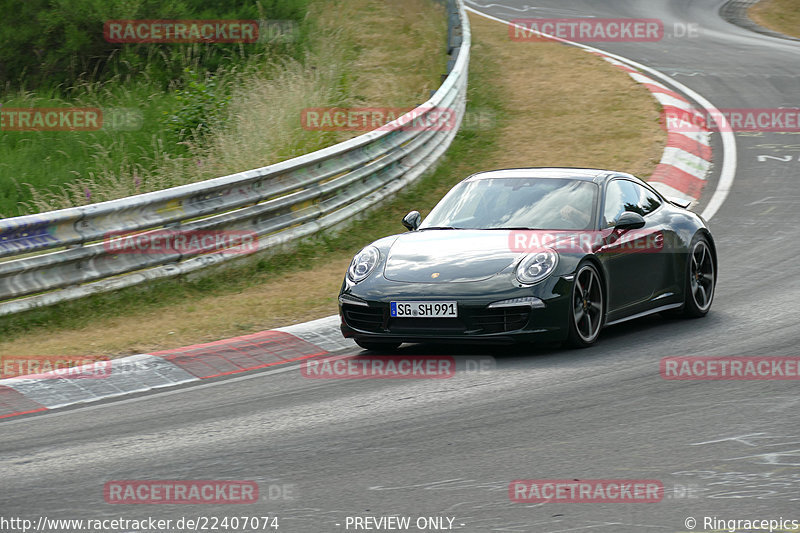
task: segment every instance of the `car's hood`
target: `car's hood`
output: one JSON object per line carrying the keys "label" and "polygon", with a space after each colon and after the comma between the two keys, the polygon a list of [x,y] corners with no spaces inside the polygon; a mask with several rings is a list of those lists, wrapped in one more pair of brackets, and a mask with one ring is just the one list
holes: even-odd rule
{"label": "car's hood", "polygon": [[427,230],[402,234],[394,242],[389,251],[384,270],[385,277],[390,280],[402,282],[421,282],[426,283],[478,281],[491,277],[514,263],[520,254],[510,249],[509,242],[509,231],[501,230]]}

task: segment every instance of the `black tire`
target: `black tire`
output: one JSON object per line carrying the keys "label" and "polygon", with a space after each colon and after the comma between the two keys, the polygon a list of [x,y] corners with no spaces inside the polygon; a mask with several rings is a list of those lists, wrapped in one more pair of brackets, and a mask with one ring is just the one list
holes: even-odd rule
{"label": "black tire", "polygon": [[358,346],[366,350],[375,351],[395,351],[399,347],[401,343],[397,342],[388,342],[374,341],[364,340],[356,338],[355,341]]}
{"label": "black tire", "polygon": [[578,266],[573,283],[569,305],[569,318],[568,335],[565,345],[575,348],[585,348],[594,344],[598,338],[604,322],[605,302],[602,280],[596,267],[591,262],[585,262]]}
{"label": "black tire", "polygon": [[683,317],[696,318],[705,316],[710,309],[713,300],[716,284],[716,267],[712,249],[708,240],[704,235],[698,234],[693,239],[689,248],[685,278],[684,291],[684,304],[682,310]]}

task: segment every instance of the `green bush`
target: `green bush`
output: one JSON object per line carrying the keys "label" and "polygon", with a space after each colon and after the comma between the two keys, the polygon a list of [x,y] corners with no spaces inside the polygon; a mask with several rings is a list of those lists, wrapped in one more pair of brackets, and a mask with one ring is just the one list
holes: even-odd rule
{"label": "green bush", "polygon": [[218,86],[217,80],[211,75],[202,76],[188,67],[185,70],[189,80],[184,89],[177,91],[175,98],[181,107],[175,112],[171,114],[165,112],[165,125],[167,130],[171,132],[177,141],[181,142],[191,139],[201,140],[209,132],[211,128],[223,115],[226,105],[230,99],[230,95],[222,87]]}

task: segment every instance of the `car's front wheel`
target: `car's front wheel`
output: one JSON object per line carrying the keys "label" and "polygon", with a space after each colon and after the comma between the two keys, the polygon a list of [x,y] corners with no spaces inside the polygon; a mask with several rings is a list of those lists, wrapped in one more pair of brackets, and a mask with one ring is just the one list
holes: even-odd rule
{"label": "car's front wheel", "polygon": [[569,330],[566,344],[572,347],[581,348],[590,346],[596,342],[603,324],[604,304],[604,298],[600,275],[596,267],[590,263],[584,263],[579,268],[574,279],[570,303]]}
{"label": "car's front wheel", "polygon": [[399,347],[401,343],[397,342],[388,342],[372,341],[360,339],[356,338],[355,341],[358,346],[366,350],[375,351],[394,351]]}

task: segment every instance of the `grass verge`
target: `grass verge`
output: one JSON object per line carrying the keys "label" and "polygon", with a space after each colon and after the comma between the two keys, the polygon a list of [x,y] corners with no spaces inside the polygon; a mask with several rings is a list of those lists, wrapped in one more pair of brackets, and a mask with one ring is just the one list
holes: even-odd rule
{"label": "grass verge", "polygon": [[346,232],[304,242],[294,250],[195,280],[166,280],[146,287],[132,288],[0,319],[0,354],[74,355],[95,354],[123,355],[170,348],[287,325],[335,313],[338,290],[352,254],[371,240],[403,230],[399,219],[413,207],[425,214],[451,186],[472,172],[504,167],[561,165],[612,168],[648,177],[659,161],[667,137],[659,124],[659,108],[648,91],[623,72],[597,57],[575,48],[551,42],[524,43],[510,42],[505,25],[472,16],[473,43],[466,123],[436,170],[350,226]]}
{"label": "grass verge", "polygon": [[748,9],[748,16],[758,24],[764,27],[781,33],[790,36],[800,38],[800,4],[795,0],[763,0]]}

